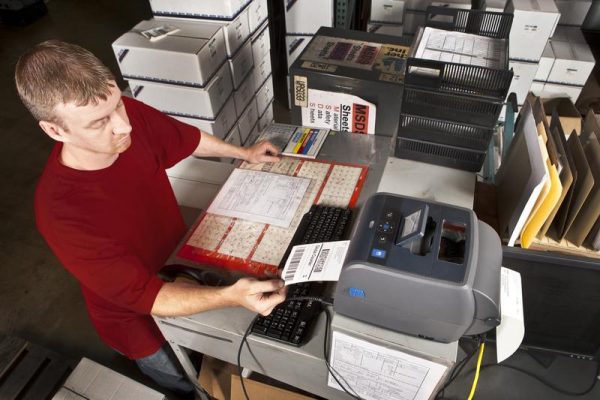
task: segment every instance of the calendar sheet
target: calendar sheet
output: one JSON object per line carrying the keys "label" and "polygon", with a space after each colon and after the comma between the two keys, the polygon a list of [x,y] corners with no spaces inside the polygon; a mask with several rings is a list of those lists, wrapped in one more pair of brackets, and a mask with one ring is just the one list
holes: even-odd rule
{"label": "calendar sheet", "polygon": [[285,157],[280,162],[255,164],[243,163],[240,168],[281,174],[311,179],[310,183],[288,228],[206,213],[202,215],[183,246],[178,251],[177,256],[191,261],[240,271],[257,276],[277,276],[278,267],[302,217],[310,208],[312,204],[321,204],[340,207],[353,207],[357,200],[369,169],[366,165],[346,164],[338,164],[329,162]]}

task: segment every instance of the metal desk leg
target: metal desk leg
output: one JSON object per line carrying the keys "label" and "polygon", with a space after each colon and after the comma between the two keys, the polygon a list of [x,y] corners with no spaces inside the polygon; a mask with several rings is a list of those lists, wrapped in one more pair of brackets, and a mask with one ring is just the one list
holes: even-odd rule
{"label": "metal desk leg", "polygon": [[173,341],[168,341],[175,354],[189,379],[193,383],[197,384],[198,380],[199,371],[197,371],[192,362],[189,356],[189,350],[179,345]]}

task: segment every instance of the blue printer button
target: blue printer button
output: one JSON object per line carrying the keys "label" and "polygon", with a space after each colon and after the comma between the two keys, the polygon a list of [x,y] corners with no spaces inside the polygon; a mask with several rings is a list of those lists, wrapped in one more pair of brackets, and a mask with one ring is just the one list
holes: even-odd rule
{"label": "blue printer button", "polygon": [[364,290],[352,287],[348,289],[350,297],[357,297],[364,298],[365,296]]}
{"label": "blue printer button", "polygon": [[384,259],[386,256],[386,250],[373,248],[371,254],[372,257]]}

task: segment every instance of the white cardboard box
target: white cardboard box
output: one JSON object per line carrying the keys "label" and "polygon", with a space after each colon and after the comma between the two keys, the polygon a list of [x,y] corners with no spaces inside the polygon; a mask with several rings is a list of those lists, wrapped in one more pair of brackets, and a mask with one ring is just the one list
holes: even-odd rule
{"label": "white cardboard box", "polygon": [[250,32],[253,33],[257,31],[261,26],[268,18],[268,9],[267,0],[253,0],[250,4],[248,8],[249,20]]}
{"label": "white cardboard box", "polygon": [[485,9],[486,11],[495,12],[504,12],[504,10],[506,6],[507,0],[486,0],[485,3]]}
{"label": "white cardboard box", "polygon": [[237,119],[236,110],[234,102],[234,97],[230,96],[220,111],[214,119],[208,119],[185,117],[175,115],[171,115],[175,118],[190,125],[195,126],[202,131],[209,133],[223,140],[234,125]]}
{"label": "white cardboard box", "polygon": [[441,1],[439,2],[431,2],[431,6],[439,7],[452,8],[458,9],[469,10],[473,7],[472,6],[470,2],[463,2],[459,3],[450,1]]}
{"label": "white cardboard box", "polygon": [[403,34],[413,35],[417,32],[420,27],[424,26],[426,19],[426,13],[419,11],[406,11],[404,17],[403,30]]}
{"label": "white cardboard box", "polygon": [[237,90],[234,91],[234,98],[236,114],[236,118],[240,116],[254,96],[256,91],[255,81],[252,74],[249,74],[244,80]]}
{"label": "white cardboard box", "polygon": [[242,145],[241,138],[239,133],[239,129],[237,124],[235,124],[227,135],[224,140],[227,143],[234,144],[232,145],[240,146]]}
{"label": "white cardboard box", "polygon": [[262,115],[265,111],[267,107],[273,100],[274,96],[272,75],[270,75],[262,86],[256,91],[256,95],[257,109],[259,115]]}
{"label": "white cardboard box", "polygon": [[513,12],[514,14],[512,25],[509,38],[509,58],[513,59],[531,61],[539,61],[548,40],[552,36],[557,24],[560,14],[555,5],[553,0],[512,0],[507,6],[507,12]]}
{"label": "white cardboard box", "polygon": [[254,67],[253,74],[255,82],[255,87],[260,87],[272,72],[271,58],[270,54],[267,54],[266,57],[262,60],[256,63]]}
{"label": "white cardboard box", "polygon": [[555,0],[557,8],[561,14],[561,16],[559,20],[559,24],[563,25],[567,25],[580,26],[582,25],[592,4],[592,0]]}
{"label": "white cardboard box", "polygon": [[241,46],[237,53],[232,58],[228,60],[232,75],[233,87],[237,90],[242,83],[247,74],[251,71],[254,64],[253,60],[251,40],[247,40],[245,44]]}
{"label": "white cardboard box", "polygon": [[[191,22],[170,20],[153,20],[141,22],[117,39],[112,45],[116,57],[123,77],[127,79],[145,79],[201,87],[207,84],[226,57],[226,47],[223,32],[220,26],[209,24],[195,24]],[[168,22],[168,25],[179,27],[180,31],[157,41],[152,42],[138,32],[161,26]]]}
{"label": "white cardboard box", "polygon": [[541,57],[538,64],[538,70],[533,80],[539,81],[543,81],[543,82],[547,81],[555,59],[550,40],[545,47]]}
{"label": "white cardboard box", "polygon": [[150,0],[150,5],[154,15],[165,16],[171,16],[222,19],[233,19],[251,0],[158,0]]}
{"label": "white cardboard box", "polygon": [[556,27],[553,37],[552,36],[551,40],[564,41],[568,41],[576,43],[582,43],[587,44],[587,42],[580,27],[574,26],[560,26],[560,25]]}
{"label": "white cardboard box", "polygon": [[301,53],[311,40],[314,37],[311,35],[286,35],[287,60],[287,64],[288,70]]}
{"label": "white cardboard box", "polygon": [[[404,9],[407,10],[413,10],[424,11],[432,4],[432,0],[405,0]],[[461,5],[468,4],[470,8],[471,2],[470,0],[446,0],[442,3],[452,4],[456,8],[461,8]],[[491,0],[486,0],[489,1]]]}
{"label": "white cardboard box", "polygon": [[297,0],[295,1],[287,1],[285,5],[285,15],[286,31],[288,34],[301,35],[313,35],[322,26],[329,27],[333,27],[334,17],[334,0]]}
{"label": "white cardboard box", "polygon": [[210,24],[220,26],[223,30],[225,41],[226,49],[228,57],[232,57],[243,43],[247,40],[250,35],[248,16],[248,7],[246,7],[232,20],[199,19],[195,18],[191,18],[173,17],[169,16],[165,17],[157,17],[156,20],[162,20],[169,21],[165,24],[171,24],[171,21],[185,21],[197,24]]}
{"label": "white cardboard box", "polygon": [[272,101],[267,107],[263,114],[260,116],[257,124],[259,132],[260,133],[261,133],[272,123],[274,118],[273,101]]}
{"label": "white cardboard box", "polygon": [[246,109],[239,118],[237,126],[238,126],[241,140],[242,144],[246,142],[254,126],[258,120],[258,114],[256,102],[250,102]]}
{"label": "white cardboard box", "polygon": [[509,68],[512,68],[514,75],[508,92],[515,92],[517,97],[517,104],[524,104],[524,102],[528,92],[529,92],[538,68],[538,64],[534,62],[527,62],[523,61],[509,60]]}
{"label": "white cardboard box", "polygon": [[534,93],[537,96],[541,96],[541,92],[542,93],[544,88],[545,82],[541,81],[537,81],[535,79],[531,86],[530,91]]}
{"label": "white cardboard box", "polygon": [[93,400],[117,400],[121,399],[140,400],[163,400],[167,398],[164,395],[144,385],[86,358],[83,357],[64,383],[62,388],[53,396],[53,400],[63,400],[79,398]]}
{"label": "white cardboard box", "polygon": [[258,125],[258,120],[252,128],[246,140],[243,144],[245,146],[250,146],[255,143],[259,136],[260,130],[259,132]]}
{"label": "white cardboard box", "polygon": [[403,20],[405,2],[402,0],[371,0],[370,19],[372,21],[393,23],[398,24],[402,24]]}
{"label": "white cardboard box", "polygon": [[576,102],[583,88],[582,86],[562,85],[563,84],[548,83],[548,82],[544,84],[544,88],[539,96],[543,98],[569,97],[574,104]]}
{"label": "white cardboard box", "polygon": [[232,85],[230,72],[227,63],[223,63],[221,67],[204,88],[199,88],[130,79],[129,83],[133,96],[137,99],[167,114],[199,118],[215,118],[220,110],[232,93]]}
{"label": "white cardboard box", "polygon": [[382,34],[394,36],[403,36],[403,24],[398,24],[386,23],[375,21],[369,21],[367,25],[367,32],[379,34]]}
{"label": "white cardboard box", "polygon": [[549,82],[573,85],[583,86],[587,80],[594,67],[595,63],[594,57],[588,45],[583,43],[568,42],[556,41],[552,40],[551,44],[555,59],[547,80]]}
{"label": "white cardboard box", "polygon": [[251,38],[254,63],[257,64],[266,57],[269,53],[271,48],[270,41],[270,32],[267,20],[255,33]]}

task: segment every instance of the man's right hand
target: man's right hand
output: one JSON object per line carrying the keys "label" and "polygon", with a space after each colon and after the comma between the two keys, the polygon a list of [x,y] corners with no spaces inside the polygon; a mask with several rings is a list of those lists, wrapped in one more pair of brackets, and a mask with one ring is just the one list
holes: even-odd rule
{"label": "man's right hand", "polygon": [[280,279],[260,281],[253,278],[242,278],[231,286],[225,288],[226,294],[232,302],[264,316],[268,315],[272,312],[273,308],[285,300],[287,290],[284,286],[284,282]]}

